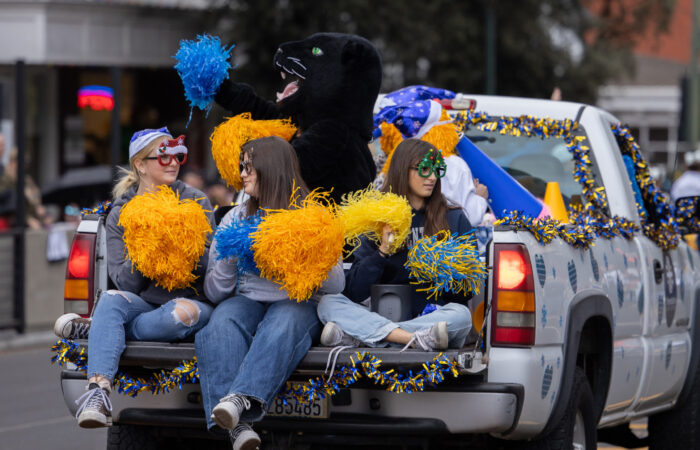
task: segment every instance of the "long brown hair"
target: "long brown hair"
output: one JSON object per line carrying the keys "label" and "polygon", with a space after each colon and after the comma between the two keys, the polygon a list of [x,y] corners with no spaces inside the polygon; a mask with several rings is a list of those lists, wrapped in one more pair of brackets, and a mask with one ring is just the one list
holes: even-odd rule
{"label": "long brown hair", "polygon": [[[409,177],[409,171],[419,163],[431,149],[437,151],[433,145],[425,141],[411,138],[403,141],[397,146],[392,155],[392,160],[382,190],[384,192],[391,192],[406,197],[410,194]],[[443,230],[450,231],[447,219],[447,213],[449,209],[446,199],[442,194],[440,178],[437,178],[432,194],[425,201],[425,215],[424,236],[431,236]]]}
{"label": "long brown hair", "polygon": [[246,215],[250,216],[256,214],[260,208],[273,209],[288,209],[294,188],[296,188],[295,196],[297,203],[306,197],[309,191],[301,176],[298,160],[294,149],[289,143],[280,137],[271,136],[252,140],[242,146],[241,157],[246,154],[256,172],[258,194],[257,198],[250,197],[247,203]]}

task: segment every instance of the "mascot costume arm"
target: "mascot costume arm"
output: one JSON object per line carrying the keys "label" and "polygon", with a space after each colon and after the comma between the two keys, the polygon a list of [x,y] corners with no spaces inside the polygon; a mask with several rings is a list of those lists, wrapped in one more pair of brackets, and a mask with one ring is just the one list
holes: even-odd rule
{"label": "mascot costume arm", "polygon": [[373,108],[380,89],[382,72],[380,57],[375,47],[368,41],[358,36],[335,33],[317,33],[303,40],[281,44],[274,57],[274,67],[280,72],[284,85],[275,103],[259,97],[250,85],[224,80],[215,97],[215,101],[234,115],[249,111],[253,119],[259,120],[291,117],[299,132],[291,141],[297,153],[303,178],[311,189],[333,190],[331,197],[338,202],[343,194],[367,187],[376,176],[376,168],[367,144],[371,138],[373,123]]}
{"label": "mascot costume arm", "polygon": [[215,101],[221,106],[230,112],[234,116],[246,112],[250,112],[252,120],[269,120],[283,118],[283,115],[275,103],[264,99],[258,96],[250,85],[243,83],[234,83],[229,79],[225,79],[219,89],[215,97]]}

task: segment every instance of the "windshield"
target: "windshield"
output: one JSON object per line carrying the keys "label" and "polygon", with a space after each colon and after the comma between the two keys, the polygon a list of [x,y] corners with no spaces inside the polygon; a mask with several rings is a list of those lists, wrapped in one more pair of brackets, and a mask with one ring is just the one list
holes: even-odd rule
{"label": "windshield", "polygon": [[573,175],[574,163],[572,155],[566,146],[564,139],[551,137],[546,139],[536,137],[503,135],[496,131],[492,132],[472,129],[465,134],[471,141],[536,197],[540,199],[544,198],[547,182],[557,182],[566,204],[581,204],[581,187],[574,179]]}

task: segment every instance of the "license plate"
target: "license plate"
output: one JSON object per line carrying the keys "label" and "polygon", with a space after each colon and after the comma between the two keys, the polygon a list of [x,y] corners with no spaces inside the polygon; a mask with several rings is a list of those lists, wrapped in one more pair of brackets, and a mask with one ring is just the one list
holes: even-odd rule
{"label": "license plate", "polygon": [[278,396],[270,406],[267,413],[268,416],[283,417],[292,417],[316,419],[324,419],[328,418],[328,397],[321,399],[316,399],[313,403],[301,404],[295,399],[288,399],[286,405]]}

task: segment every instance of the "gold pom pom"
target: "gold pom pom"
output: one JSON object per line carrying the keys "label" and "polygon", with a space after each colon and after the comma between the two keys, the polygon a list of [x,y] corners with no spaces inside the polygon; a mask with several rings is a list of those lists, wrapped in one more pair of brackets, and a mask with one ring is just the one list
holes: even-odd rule
{"label": "gold pom pom", "polygon": [[343,243],[343,222],[335,216],[332,206],[328,206],[328,193],[320,193],[314,190],[299,206],[293,199],[289,210],[268,210],[256,232],[252,234],[254,257],[262,277],[279,282],[290,298],[299,301],[308,300],[327,278],[330,271],[338,262],[342,255]]}
{"label": "gold pom pom", "polygon": [[122,207],[118,225],[124,228],[123,240],[127,251],[127,258],[132,262],[133,266],[145,276],[156,281],[156,285],[171,291],[189,286],[197,279],[193,272],[205,250],[208,237],[212,229],[204,209],[198,202],[192,199],[179,200],[179,195],[167,186],[160,186],[156,192],[136,196]]}
{"label": "gold pom pom", "polygon": [[[455,148],[459,141],[459,135],[457,125],[452,122],[434,126],[433,126],[421,139],[431,144],[436,148],[443,151],[442,152],[443,157],[451,156],[456,154]],[[452,120],[444,109],[441,115],[440,121],[450,121]]]}
{"label": "gold pom pom", "polygon": [[393,193],[385,193],[369,188],[365,190],[347,194],[343,197],[343,201],[339,209],[339,214],[345,225],[345,241],[356,247],[359,243],[360,236],[364,235],[379,245],[381,241],[384,224],[394,228],[394,239],[390,246],[390,252],[393,253],[402,246],[409,233],[412,219],[412,212],[410,204],[406,198]]}
{"label": "gold pom pom", "polygon": [[277,136],[289,141],[296,132],[296,128],[289,119],[279,120],[252,120],[250,113],[242,113],[229,119],[225,122],[216,127],[210,138],[212,145],[212,155],[222,177],[228,184],[238,190],[242,189],[242,181],[238,166],[240,159],[241,147],[250,140],[271,136]]}
{"label": "gold pom pom", "polygon": [[[458,126],[453,122],[443,124],[434,126],[423,136],[420,139],[432,144],[435,148],[442,150],[443,157],[456,155],[456,146],[459,141],[459,135]],[[379,128],[383,131],[379,141],[382,149],[387,155],[387,159],[382,169],[381,173],[387,174],[395,148],[404,140],[403,137],[393,124],[381,123]],[[441,113],[440,121],[450,121],[452,120],[447,112],[444,109]]]}

